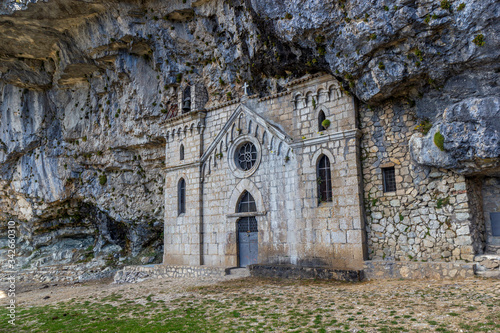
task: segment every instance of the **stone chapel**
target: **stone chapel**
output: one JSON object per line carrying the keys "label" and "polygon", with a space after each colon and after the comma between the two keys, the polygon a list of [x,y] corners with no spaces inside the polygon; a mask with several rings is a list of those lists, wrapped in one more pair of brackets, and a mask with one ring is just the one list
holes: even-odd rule
{"label": "stone chapel", "polygon": [[[253,266],[321,267],[377,273],[384,270],[389,259],[399,268],[417,262],[437,261],[457,266],[457,274],[466,275],[471,263],[488,248],[500,244],[500,222],[492,222],[500,212],[497,200],[500,196],[498,177],[475,180],[441,170],[421,171],[410,158],[408,142],[416,124],[414,120],[390,110],[386,112],[385,138],[395,149],[380,153],[370,122],[374,117],[372,112],[343,91],[334,77],[317,73],[289,83],[285,91],[263,98],[248,95],[209,109],[204,109],[209,97],[203,85],[179,86],[179,114],[170,119],[166,139],[165,198],[164,265],[199,266],[228,268]],[[398,120],[408,131],[392,135],[390,122]],[[422,182],[428,185],[421,191]]]}

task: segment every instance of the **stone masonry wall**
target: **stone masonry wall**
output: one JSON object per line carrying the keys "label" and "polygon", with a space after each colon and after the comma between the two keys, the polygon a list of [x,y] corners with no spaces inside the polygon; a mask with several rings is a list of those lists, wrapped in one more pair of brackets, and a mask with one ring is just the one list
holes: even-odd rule
{"label": "stone masonry wall", "polygon": [[[179,265],[200,265],[200,248],[199,211],[199,168],[196,163],[200,155],[200,137],[203,131],[203,114],[192,113],[181,116],[178,120],[173,120],[167,132],[166,145],[166,159],[165,182],[165,206],[171,209],[165,209],[164,249],[165,247],[163,262]],[[186,189],[186,212],[179,215],[178,206],[178,185],[181,178],[185,180]],[[180,160],[180,145],[184,145],[184,160]]]}
{"label": "stone masonry wall", "polygon": [[484,252],[486,243],[485,226],[483,207],[483,199],[481,190],[482,186],[482,179],[474,177],[472,178],[466,178],[469,211],[470,215],[470,231],[471,239],[474,251],[474,254],[481,254]]}
{"label": "stone masonry wall", "polygon": [[[408,147],[408,143],[412,135],[420,135],[415,127],[419,124],[408,104],[388,104],[373,110],[363,104],[360,108],[360,125],[363,135],[361,142],[361,157],[363,168],[364,196],[367,219],[367,231],[369,259],[398,260],[402,261],[415,260],[446,260],[474,260],[474,251],[471,230],[473,216],[470,212],[466,181],[464,177],[443,169],[421,167],[412,161]],[[384,193],[381,167],[395,167],[396,191]]]}
{"label": "stone masonry wall", "polygon": [[[60,265],[39,267],[32,269],[23,269],[14,274],[16,282],[23,284],[26,283],[72,283],[103,279],[113,276],[118,269],[110,267],[105,267],[96,262],[91,262],[89,263],[85,263],[69,265]],[[11,273],[0,272],[0,285],[7,283],[12,275]]]}
{"label": "stone masonry wall", "polygon": [[[189,135],[190,124],[176,124],[175,137],[167,138],[166,187],[166,206],[175,208],[177,197],[176,183],[182,175],[187,181],[187,213],[179,215],[174,212],[165,212],[165,249],[164,264],[196,265],[194,253],[199,254],[200,263],[208,266],[233,267],[238,265],[237,220],[244,216],[237,212],[237,203],[243,192],[248,191],[255,199],[257,208],[256,217],[259,231],[258,262],[265,264],[295,264],[360,269],[365,258],[365,245],[363,216],[360,202],[358,144],[359,133],[356,127],[356,112],[352,97],[341,93],[337,81],[329,75],[318,75],[294,82],[289,91],[258,99],[254,95],[243,99],[240,106],[237,100],[206,111],[204,137]],[[323,153],[330,159],[333,194],[332,201],[319,203],[317,165]],[[245,173],[234,165],[235,154],[240,144],[249,140],[255,145],[258,155],[254,168]],[[191,155],[191,149],[186,149],[185,162],[179,161],[178,151],[180,143],[184,143],[186,148],[196,146],[196,139],[203,139],[203,154]],[[318,127],[318,115],[321,110],[331,123],[328,129],[320,131]],[[202,253],[193,247],[202,242]],[[201,166],[194,162],[202,155]]]}
{"label": "stone masonry wall", "polygon": [[202,266],[186,266],[164,265],[152,265],[148,266],[126,266],[115,274],[114,279],[114,283],[135,283],[143,281],[147,279],[156,278],[180,278],[193,277],[197,278],[208,277],[219,277],[227,275],[226,270],[223,268]]}

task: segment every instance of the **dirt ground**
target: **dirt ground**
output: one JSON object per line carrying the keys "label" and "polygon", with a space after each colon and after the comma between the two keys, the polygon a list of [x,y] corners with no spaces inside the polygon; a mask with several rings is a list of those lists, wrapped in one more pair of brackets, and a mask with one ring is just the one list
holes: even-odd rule
{"label": "dirt ground", "polygon": [[[375,332],[500,332],[500,280],[478,278],[474,279],[439,281],[428,280],[416,281],[397,280],[350,283],[331,281],[269,279],[253,278],[235,278],[230,276],[217,279],[163,279],[149,280],[135,284],[112,284],[111,279],[79,284],[61,285],[51,284],[18,286],[16,298],[19,308],[34,308],[47,305],[61,306],[62,302],[83,302],[100,303],[107,302],[123,309],[135,305],[147,306],[149,302],[160,302],[171,310],[180,309],[184,311],[202,308],[206,310],[205,319],[216,318],[217,322],[211,322],[212,328],[221,325],[239,328],[233,331],[257,331],[268,331]],[[0,305],[6,305],[7,298],[0,298]],[[243,322],[245,326],[233,326]]]}

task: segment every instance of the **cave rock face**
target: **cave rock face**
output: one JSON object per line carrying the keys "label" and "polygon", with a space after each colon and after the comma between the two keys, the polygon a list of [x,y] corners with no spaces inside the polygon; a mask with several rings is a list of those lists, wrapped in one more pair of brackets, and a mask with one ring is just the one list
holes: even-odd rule
{"label": "cave rock face", "polygon": [[[448,168],[464,174],[496,172],[499,166],[500,8],[497,0],[457,1],[400,0],[391,2],[372,0],[319,1],[292,0],[276,1],[250,0],[88,1],[66,0],[0,0],[0,220],[17,219],[23,223],[24,257],[44,259],[43,248],[74,241],[83,249],[92,248],[94,255],[137,254],[151,247],[160,252],[162,243],[164,140],[169,115],[179,106],[179,83],[201,84],[207,89],[209,107],[243,95],[242,84],[248,82],[252,93],[263,95],[284,90],[287,82],[308,73],[322,71],[331,73],[361,102],[375,107],[394,99],[409,103],[421,121],[428,121],[432,126],[427,133],[412,137],[409,144],[414,158],[422,165]],[[77,255],[61,251],[60,257],[82,260],[91,256],[83,251]],[[66,231],[56,233],[46,225],[59,220]],[[124,234],[104,231],[111,225],[120,225]],[[436,133],[443,137],[443,151],[435,143]]]}

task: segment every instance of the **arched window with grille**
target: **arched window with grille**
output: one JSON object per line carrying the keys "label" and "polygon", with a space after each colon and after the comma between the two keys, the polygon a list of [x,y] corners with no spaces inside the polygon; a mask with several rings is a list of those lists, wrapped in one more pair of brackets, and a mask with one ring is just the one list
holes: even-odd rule
{"label": "arched window with grille", "polygon": [[323,131],[327,129],[323,126],[323,121],[327,119],[326,118],[325,113],[321,110],[318,115],[318,129],[319,131]]}
{"label": "arched window with grille", "polygon": [[182,177],[179,181],[178,186],[178,215],[184,214],[186,210],[186,186],[185,181]]}
{"label": "arched window with grille", "polygon": [[252,212],[256,212],[256,204],[254,199],[251,194],[247,191],[245,191],[242,195],[238,203],[237,212],[239,213]]}
{"label": "arched window with grille", "polygon": [[318,205],[322,202],[332,201],[332,189],[331,178],[330,161],[326,155],[322,155],[319,160],[317,166],[317,174],[318,196]]}
{"label": "arched window with grille", "polygon": [[[245,267],[252,264],[256,264],[258,261],[258,223],[255,216],[244,216],[238,220],[237,224],[238,238],[238,263],[239,267]],[[255,200],[248,191],[244,191],[238,202],[237,209],[238,213],[251,213],[245,215],[251,215],[252,212],[257,212]]]}
{"label": "arched window with grille", "polygon": [[180,146],[180,150],[179,152],[180,156],[180,160],[184,160],[184,146],[182,143]]}

